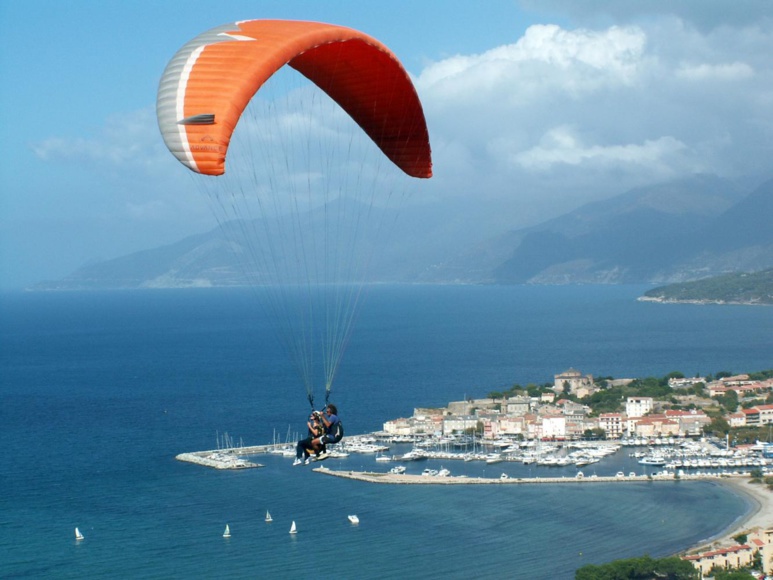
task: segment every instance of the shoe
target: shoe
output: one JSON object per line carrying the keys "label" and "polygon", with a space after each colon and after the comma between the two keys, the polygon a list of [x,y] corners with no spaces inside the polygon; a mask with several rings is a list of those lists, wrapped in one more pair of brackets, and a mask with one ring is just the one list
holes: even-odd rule
{"label": "shoe", "polygon": [[316,458],[317,461],[321,461],[328,458],[329,456],[329,455],[326,451],[321,453],[320,453]]}
{"label": "shoe", "polygon": [[293,462],[293,464],[291,465],[295,466],[299,465],[303,462],[302,461],[300,458],[296,458]]}
{"label": "shoe", "polygon": [[310,457],[306,459],[304,463],[307,465],[310,464],[311,460],[311,457]]}

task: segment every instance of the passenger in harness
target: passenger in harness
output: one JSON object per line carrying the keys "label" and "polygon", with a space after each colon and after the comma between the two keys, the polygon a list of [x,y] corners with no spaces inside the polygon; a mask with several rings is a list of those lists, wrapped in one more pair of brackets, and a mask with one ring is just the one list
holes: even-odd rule
{"label": "passenger in harness", "polygon": [[328,404],[320,417],[325,430],[324,434],[311,442],[314,448],[318,448],[322,451],[317,455],[316,460],[325,460],[328,456],[326,445],[337,443],[341,440],[344,434],[343,426],[338,416],[338,412],[336,406],[332,404]]}
{"label": "passenger in harness", "polygon": [[321,451],[321,447],[315,447],[312,442],[316,439],[325,434],[325,429],[321,417],[321,413],[317,411],[313,411],[307,422],[307,426],[308,430],[306,438],[299,441],[296,446],[296,458],[293,463],[294,466],[304,463],[308,464],[310,461],[310,454],[313,453],[318,456]]}

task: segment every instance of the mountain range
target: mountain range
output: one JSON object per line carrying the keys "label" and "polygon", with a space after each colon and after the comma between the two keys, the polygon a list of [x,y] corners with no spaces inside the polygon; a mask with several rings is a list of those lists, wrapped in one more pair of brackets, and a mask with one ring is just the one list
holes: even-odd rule
{"label": "mountain range", "polygon": [[[590,203],[532,227],[515,229],[477,243],[464,227],[464,219],[440,211],[406,212],[379,218],[397,224],[374,267],[370,282],[523,284],[630,283],[663,284],[693,280],[730,272],[762,270],[773,265],[773,179],[747,193],[725,180],[705,174],[685,179],[631,190],[611,198]],[[244,225],[230,223],[205,233],[188,237],[176,243],[85,266],[61,280],[39,283],[34,289],[90,289],[245,285],[249,276],[261,278],[261,272],[245,272],[246,243],[233,232],[244,231]],[[319,223],[321,212],[302,217],[305,224]]]}

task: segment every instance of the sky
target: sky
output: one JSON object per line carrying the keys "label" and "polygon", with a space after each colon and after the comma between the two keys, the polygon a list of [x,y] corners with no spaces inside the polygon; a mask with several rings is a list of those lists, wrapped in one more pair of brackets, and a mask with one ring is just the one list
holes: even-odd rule
{"label": "sky", "polygon": [[158,81],[169,59],[189,40],[214,26],[243,19],[276,18],[323,21],[355,28],[377,38],[393,50],[413,78],[425,110],[433,152],[434,177],[422,185],[422,200],[459,214],[480,238],[541,222],[587,202],[619,194],[631,188],[706,173],[755,184],[773,175],[773,3],[766,0],[493,0],[289,1],[115,0],[0,0],[0,135],[4,144],[0,158],[0,288],[10,289],[65,276],[82,265],[173,242],[217,225],[207,203],[191,190],[184,168],[166,151],[154,117]]}

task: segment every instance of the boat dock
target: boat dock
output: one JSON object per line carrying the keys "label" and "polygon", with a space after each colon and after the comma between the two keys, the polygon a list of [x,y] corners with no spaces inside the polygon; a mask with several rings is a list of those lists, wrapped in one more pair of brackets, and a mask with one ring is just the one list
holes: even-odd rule
{"label": "boat dock", "polygon": [[268,444],[269,445],[246,446],[234,447],[222,449],[205,451],[181,453],[175,457],[177,460],[216,469],[242,469],[264,467],[262,464],[246,460],[241,456],[252,456],[261,454],[272,453],[286,446],[286,444]]}
{"label": "boat dock", "polygon": [[523,484],[540,484],[601,483],[641,482],[687,480],[714,480],[733,477],[745,477],[742,475],[734,476],[722,474],[688,474],[676,476],[672,473],[651,475],[606,476],[544,477],[519,478],[504,476],[488,478],[484,477],[454,476],[434,476],[361,471],[333,470],[323,466],[313,469],[317,473],[361,481],[369,483],[408,485],[474,485],[489,484],[500,485]]}

